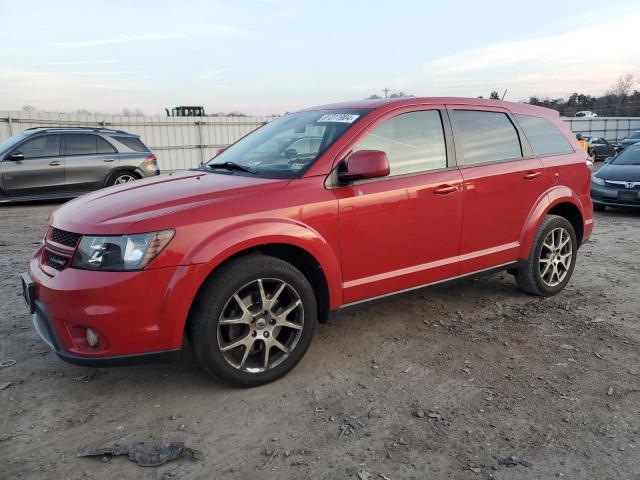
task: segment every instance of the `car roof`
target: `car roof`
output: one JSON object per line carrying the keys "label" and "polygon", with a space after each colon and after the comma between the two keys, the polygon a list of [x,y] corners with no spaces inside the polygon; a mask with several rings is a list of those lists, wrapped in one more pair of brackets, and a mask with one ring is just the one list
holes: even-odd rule
{"label": "car roof", "polygon": [[435,104],[480,106],[504,108],[514,113],[528,114],[548,117],[553,116],[558,117],[560,113],[555,110],[523,103],[510,102],[498,100],[492,100],[476,98],[454,97],[402,97],[391,99],[368,99],[335,103],[323,105],[302,109],[299,111],[328,110],[365,109],[380,110],[390,110],[406,106],[417,105],[426,105]]}

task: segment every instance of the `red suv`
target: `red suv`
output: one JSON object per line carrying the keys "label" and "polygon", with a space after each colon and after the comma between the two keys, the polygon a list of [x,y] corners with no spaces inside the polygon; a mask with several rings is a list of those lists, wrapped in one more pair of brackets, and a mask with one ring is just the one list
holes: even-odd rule
{"label": "red suv", "polygon": [[53,213],[49,230],[23,278],[23,290],[38,332],[62,359],[81,365],[107,366],[172,358],[180,349],[186,334],[200,366],[219,381],[249,387],[274,380],[292,369],[308,348],[316,325],[346,306],[436,283],[489,271],[508,270],[526,293],[545,296],[557,294],[568,283],[575,265],[577,249],[593,232],[588,156],[554,111],[524,104],[457,98],[407,98],[396,100],[362,101],[323,106],[288,114],[249,134],[200,168],[109,188],[72,200]]}

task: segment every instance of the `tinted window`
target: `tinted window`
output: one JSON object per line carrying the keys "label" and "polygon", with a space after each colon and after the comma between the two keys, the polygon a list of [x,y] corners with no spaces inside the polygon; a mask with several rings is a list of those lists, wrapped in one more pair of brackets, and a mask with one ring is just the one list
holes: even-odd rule
{"label": "tinted window", "polygon": [[89,155],[97,153],[96,135],[78,134],[66,136],[66,149],[67,155]]}
{"label": "tinted window", "polygon": [[25,159],[49,157],[58,156],[60,147],[60,135],[46,135],[44,136],[39,136],[29,140],[18,146],[14,151],[22,153]]}
{"label": "tinted window", "polygon": [[455,141],[461,145],[464,159],[459,163],[464,165],[520,158],[522,154],[517,131],[506,114],[497,112],[462,110],[455,110],[452,115],[457,128]]}
{"label": "tinted window", "polygon": [[386,121],[377,127],[363,138],[353,150],[380,150],[385,152],[388,158],[390,166],[390,175],[399,175],[447,167],[445,142],[442,123],[439,111],[435,110],[428,110],[401,114]]}
{"label": "tinted window", "polygon": [[[535,154],[540,155],[547,155],[569,153],[574,151],[570,143],[556,126],[550,121],[540,117],[516,114],[514,115],[530,144]],[[592,138],[590,143],[603,143],[600,138]]]}
{"label": "tinted window", "polygon": [[97,153],[102,154],[104,154],[115,153],[116,151],[114,147],[104,139],[102,137],[96,136],[97,146]]}
{"label": "tinted window", "polygon": [[142,142],[138,137],[113,136],[112,139],[114,139],[133,151],[140,152],[147,152],[148,150],[146,146]]}

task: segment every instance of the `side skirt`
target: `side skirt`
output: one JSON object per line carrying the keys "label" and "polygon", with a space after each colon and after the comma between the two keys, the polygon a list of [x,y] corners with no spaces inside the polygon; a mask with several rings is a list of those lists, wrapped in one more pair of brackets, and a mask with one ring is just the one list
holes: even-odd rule
{"label": "side skirt", "polygon": [[385,299],[388,297],[402,294],[430,287],[436,285],[454,283],[476,275],[486,275],[506,270],[509,271],[516,270],[524,263],[521,261],[515,261],[484,269],[478,270],[454,277],[424,284],[370,298],[365,299],[343,305],[337,309],[332,310],[329,314],[329,320],[335,319],[341,311],[348,309],[361,304],[370,303]]}

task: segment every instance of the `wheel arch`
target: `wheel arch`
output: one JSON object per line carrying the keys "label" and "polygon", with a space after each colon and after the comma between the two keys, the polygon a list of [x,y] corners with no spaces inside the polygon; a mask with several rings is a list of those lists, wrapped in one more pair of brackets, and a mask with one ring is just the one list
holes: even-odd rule
{"label": "wheel arch", "polygon": [[551,214],[560,216],[565,218],[571,223],[574,228],[578,242],[579,247],[584,240],[585,226],[585,213],[578,197],[570,188],[563,186],[557,186],[550,190],[540,197],[532,209],[524,225],[520,238],[520,244],[519,259],[524,259],[528,258],[534,238],[540,224],[546,215]]}
{"label": "wheel arch", "polygon": [[240,257],[257,253],[272,256],[289,262],[301,271],[310,282],[316,294],[318,306],[319,320],[324,323],[328,320],[330,311],[335,309],[342,303],[341,272],[338,258],[329,244],[315,231],[298,223],[279,220],[275,222],[249,223],[221,232],[203,241],[188,258],[188,263],[207,263],[211,270],[198,287],[195,297],[196,299],[207,280],[223,265]]}

